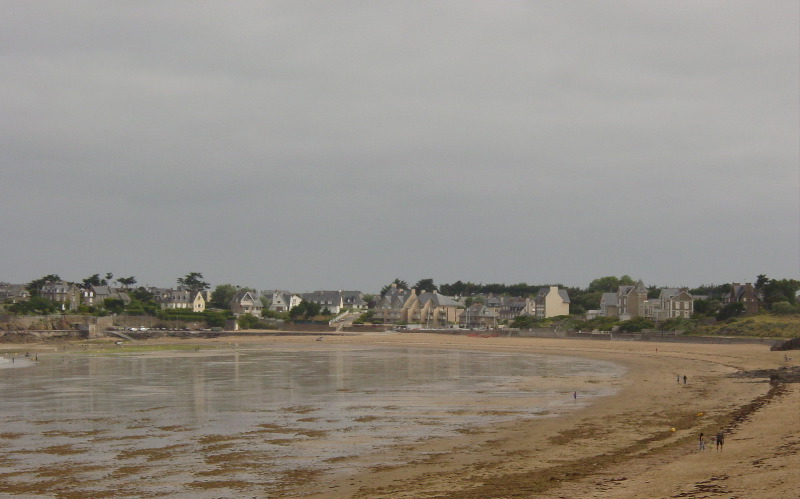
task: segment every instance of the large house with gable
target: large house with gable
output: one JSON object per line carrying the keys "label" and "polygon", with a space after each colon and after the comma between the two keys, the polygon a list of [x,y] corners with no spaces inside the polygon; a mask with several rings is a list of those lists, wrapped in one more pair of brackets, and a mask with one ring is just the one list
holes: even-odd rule
{"label": "large house with gable", "polygon": [[645,303],[647,300],[647,289],[641,279],[634,285],[627,285],[619,286],[616,292],[603,293],[601,297],[599,315],[610,317],[618,317],[622,320],[628,320],[633,317],[646,316],[645,309]]}
{"label": "large house with gable", "polygon": [[495,307],[491,307],[479,302],[476,302],[465,308],[459,315],[458,323],[460,327],[470,329],[492,329],[498,327],[499,313]]}
{"label": "large house with gable", "polygon": [[107,286],[90,286],[82,289],[82,301],[84,305],[93,306],[103,306],[106,299],[121,300],[125,306],[130,305],[131,299],[126,289]]}
{"label": "large house with gable", "polygon": [[16,303],[29,300],[31,295],[25,284],[20,284],[0,283],[0,302],[11,303]]}
{"label": "large house with gable", "polygon": [[690,318],[693,313],[693,296],[688,292],[688,288],[662,288],[658,298],[646,302],[644,316],[653,320],[660,321],[676,318]]}
{"label": "large house with gable", "polygon": [[274,290],[269,295],[271,296],[271,300],[268,310],[276,312],[287,312],[289,311],[301,303],[302,299],[300,295],[292,293],[288,291],[280,290]]}
{"label": "large house with gable", "polygon": [[189,309],[195,312],[204,312],[207,300],[203,292],[190,290],[182,288],[173,289],[171,288],[149,288],[148,291],[152,293],[156,303],[158,303],[161,309]]}
{"label": "large house with gable", "polygon": [[692,316],[694,297],[688,292],[688,288],[662,288],[658,298],[653,299],[647,299],[648,291],[640,279],[635,286],[628,285],[620,286],[616,293],[602,293],[599,309],[597,315],[609,317],[617,317],[621,320],[628,320],[634,317],[643,317],[658,321],[681,317],[688,318]]}
{"label": "large house with gable", "polygon": [[452,298],[441,294],[436,291],[429,292],[423,291],[417,294],[416,290],[412,289],[409,294],[404,304],[400,314],[400,322],[411,323],[417,323],[429,328],[438,328],[457,323],[459,319],[459,310],[464,306]]}
{"label": "large house with gable", "polygon": [[733,303],[742,303],[744,308],[744,313],[748,314],[754,314],[758,312],[759,308],[759,302],[758,295],[752,283],[747,283],[743,284],[739,283],[732,283],[730,292],[726,294],[722,297],[722,303],[726,305]]}
{"label": "large house with gable", "polygon": [[396,284],[392,283],[390,287],[376,302],[372,309],[373,321],[381,321],[387,324],[400,323],[401,319],[403,308],[408,296],[409,291],[403,288],[399,288]]}
{"label": "large house with gable", "polygon": [[318,304],[321,310],[327,310],[332,314],[336,315],[345,310],[367,310],[367,303],[363,298],[363,294],[359,291],[346,291],[342,290],[334,291],[327,291],[321,290],[310,293],[304,293],[300,295],[302,301]]}
{"label": "large house with gable", "polygon": [[69,310],[76,310],[81,302],[81,290],[74,284],[61,281],[53,282],[48,281],[40,288],[39,293],[40,296],[51,301],[60,306],[62,311]]}
{"label": "large house with gable", "polygon": [[238,291],[231,300],[230,304],[230,308],[234,315],[238,317],[239,315],[248,314],[258,318],[262,316],[263,305],[259,297],[257,292],[247,291]]}
{"label": "large house with gable", "polygon": [[569,315],[570,300],[567,291],[556,286],[542,287],[534,299],[536,306],[536,316],[542,318],[554,317],[564,315]]}

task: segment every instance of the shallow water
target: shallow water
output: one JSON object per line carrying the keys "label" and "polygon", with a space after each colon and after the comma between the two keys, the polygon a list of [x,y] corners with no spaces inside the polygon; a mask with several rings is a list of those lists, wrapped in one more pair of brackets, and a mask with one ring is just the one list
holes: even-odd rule
{"label": "shallow water", "polygon": [[[190,352],[177,355],[43,355],[34,367],[0,370],[0,443],[3,452],[0,465],[0,492],[20,491],[10,488],[38,484],[29,491],[54,494],[61,487],[93,493],[110,493],[122,497],[239,497],[250,494],[276,493],[303,473],[346,472],[362,466],[399,464],[363,458],[393,444],[407,444],[434,437],[455,435],[468,429],[497,422],[543,416],[582,406],[594,397],[613,393],[609,381],[624,374],[620,366],[607,362],[568,357],[408,348],[329,347],[316,344],[263,350],[243,349],[233,352]],[[578,400],[573,399],[573,390],[580,390]],[[591,384],[576,382],[591,377]]]}

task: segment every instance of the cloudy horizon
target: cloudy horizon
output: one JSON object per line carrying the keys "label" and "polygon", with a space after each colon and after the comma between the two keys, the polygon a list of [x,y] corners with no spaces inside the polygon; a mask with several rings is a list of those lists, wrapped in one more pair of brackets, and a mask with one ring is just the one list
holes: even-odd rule
{"label": "cloudy horizon", "polygon": [[267,2],[0,1],[2,134],[0,189],[4,232],[0,281],[27,282],[52,272],[74,282],[96,273],[135,276],[139,284],[168,286],[190,272],[201,272],[212,285],[232,283],[259,289],[356,289],[374,293],[397,277],[407,281],[555,284],[584,287],[597,277],[626,274],[653,286],[690,286],[754,281],[757,275],[800,280],[800,7],[796,1],[615,2],[363,2],[351,1]]}

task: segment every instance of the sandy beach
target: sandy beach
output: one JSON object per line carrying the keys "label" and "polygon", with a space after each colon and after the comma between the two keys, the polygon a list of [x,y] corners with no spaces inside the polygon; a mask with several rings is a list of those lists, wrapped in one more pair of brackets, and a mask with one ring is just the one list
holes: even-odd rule
{"label": "sandy beach", "polygon": [[[647,497],[672,498],[687,497],[796,498],[800,480],[800,383],[771,385],[766,378],[731,376],[740,371],[777,368],[788,365],[783,352],[773,352],[765,345],[697,344],[462,336],[408,333],[326,336],[324,342],[566,355],[611,361],[627,367],[627,373],[616,382],[617,394],[595,399],[590,406],[553,418],[497,424],[454,437],[438,438],[385,451],[404,464],[392,466],[376,466],[358,474],[323,478],[300,476],[284,488],[281,497],[340,498],[410,498],[603,497],[620,498]],[[223,338],[190,341],[226,347],[235,341],[239,347],[266,348],[272,343],[313,341],[308,335],[293,337]],[[46,351],[47,345],[0,345],[1,351]],[[721,429],[727,435],[723,449],[715,450],[712,436]],[[706,451],[698,451],[699,432],[706,434]],[[381,461],[380,456],[365,456],[358,459]],[[146,355],[172,355],[168,350]],[[160,343],[182,341],[162,339]],[[580,381],[591,385],[591,378]]]}

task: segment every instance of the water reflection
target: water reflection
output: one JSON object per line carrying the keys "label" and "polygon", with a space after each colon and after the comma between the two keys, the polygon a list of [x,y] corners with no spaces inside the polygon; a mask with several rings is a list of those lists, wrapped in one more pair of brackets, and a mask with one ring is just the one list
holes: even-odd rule
{"label": "water reflection", "polygon": [[[288,347],[268,351],[243,349],[224,353],[192,352],[176,356],[156,355],[53,356],[41,358],[36,368],[0,370],[0,422],[10,438],[4,441],[8,458],[0,463],[0,473],[34,468],[44,464],[107,461],[110,466],[124,466],[140,452],[153,447],[186,446],[194,450],[171,457],[169,463],[169,493],[175,496],[185,484],[174,476],[183,473],[189,482],[200,473],[213,473],[216,468],[208,453],[220,452],[207,441],[229,437],[238,451],[269,457],[269,465],[259,460],[259,472],[287,470],[297,466],[336,469],[353,465],[339,458],[363,455],[392,444],[455,434],[466,427],[535,416],[559,407],[585,404],[594,396],[611,393],[610,380],[623,374],[622,368],[612,363],[567,357],[406,348]],[[59,458],[46,450],[57,444],[79,447],[79,454]],[[121,478],[96,478],[96,490],[118,485]],[[243,468],[235,473],[226,470],[226,476],[244,480],[249,471]],[[571,397],[577,383],[581,383],[581,399],[576,403]],[[128,488],[145,487],[132,476],[126,481]],[[146,461],[148,471],[162,464]],[[98,435],[86,441],[89,429]],[[228,497],[217,490],[212,497]],[[24,460],[13,451],[25,454]]]}

